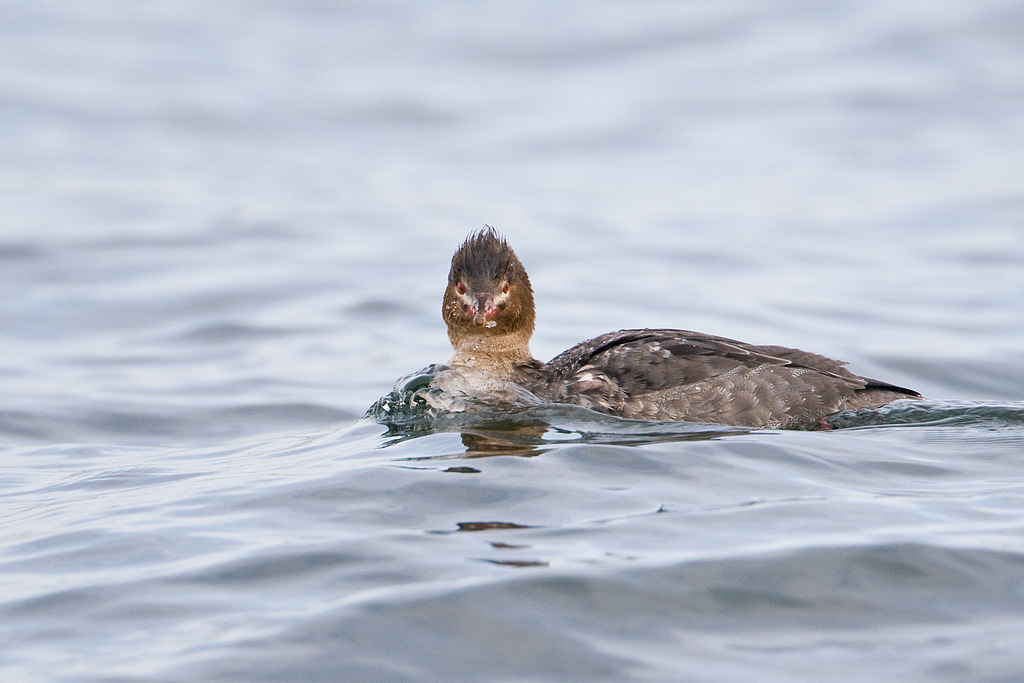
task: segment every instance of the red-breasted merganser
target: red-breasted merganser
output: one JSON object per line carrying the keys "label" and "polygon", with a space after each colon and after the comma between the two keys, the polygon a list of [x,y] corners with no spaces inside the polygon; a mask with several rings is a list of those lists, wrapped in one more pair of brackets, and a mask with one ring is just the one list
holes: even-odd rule
{"label": "red-breasted merganser", "polygon": [[527,272],[506,240],[489,226],[469,236],[453,256],[442,311],[455,352],[448,364],[499,383],[512,382],[548,401],[580,405],[604,413],[635,419],[688,421],[765,428],[808,428],[820,425],[823,418],[838,411],[881,406],[898,399],[922,398],[916,391],[849,373],[842,362],[809,352],[777,346],[754,345],[696,332],[671,329],[633,329],[610,332],[580,343],[543,364],[532,356],[529,347],[535,320],[533,292]]}

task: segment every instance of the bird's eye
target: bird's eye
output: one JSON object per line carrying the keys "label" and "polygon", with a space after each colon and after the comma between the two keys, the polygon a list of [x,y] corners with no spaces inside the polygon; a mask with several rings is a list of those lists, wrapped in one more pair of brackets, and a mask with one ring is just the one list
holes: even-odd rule
{"label": "bird's eye", "polygon": [[502,285],[502,293],[506,294],[508,293],[510,289],[510,285],[508,281],[504,281]]}
{"label": "bird's eye", "polygon": [[460,281],[456,287],[458,294],[462,295],[467,292],[467,288],[464,282]]}

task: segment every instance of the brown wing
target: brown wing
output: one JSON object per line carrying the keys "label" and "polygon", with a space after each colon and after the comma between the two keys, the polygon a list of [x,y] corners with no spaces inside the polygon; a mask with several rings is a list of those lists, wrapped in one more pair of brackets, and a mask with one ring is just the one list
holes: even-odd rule
{"label": "brown wing", "polygon": [[632,418],[682,420],[762,427],[797,427],[813,425],[818,419],[843,408],[855,396],[866,391],[876,393],[874,406],[902,397],[915,396],[915,392],[859,377],[842,368],[843,362],[785,347],[750,345],[730,339],[681,330],[621,330],[590,339],[560,354],[545,366],[546,384],[532,389],[549,400],[583,405],[600,411]]}

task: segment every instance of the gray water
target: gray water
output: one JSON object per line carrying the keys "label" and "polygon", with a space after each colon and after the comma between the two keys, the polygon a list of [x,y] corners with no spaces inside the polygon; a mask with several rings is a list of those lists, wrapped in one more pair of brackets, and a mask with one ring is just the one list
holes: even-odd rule
{"label": "gray water", "polygon": [[[1024,35],[1022,2],[457,2],[34,2],[4,2],[0,16],[0,458],[0,676],[5,681],[1017,681],[1024,678]],[[388,426],[362,416],[399,378],[450,354],[438,309],[451,253],[466,234],[488,222],[505,233],[530,271],[540,312],[533,352],[543,360],[584,338],[623,327],[683,327],[759,343],[793,345],[850,361],[854,371],[920,390],[927,403],[845,417],[833,432],[780,432],[621,421],[559,407],[478,420]]]}

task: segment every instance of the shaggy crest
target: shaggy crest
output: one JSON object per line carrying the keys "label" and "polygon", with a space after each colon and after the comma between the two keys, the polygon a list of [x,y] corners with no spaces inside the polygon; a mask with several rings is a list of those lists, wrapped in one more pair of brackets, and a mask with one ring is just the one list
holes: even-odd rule
{"label": "shaggy crest", "polygon": [[450,283],[454,284],[458,279],[463,278],[470,280],[474,283],[493,283],[503,278],[511,283],[515,277],[525,273],[521,263],[504,238],[492,227],[488,225],[478,231],[470,235],[454,254],[449,277]]}

